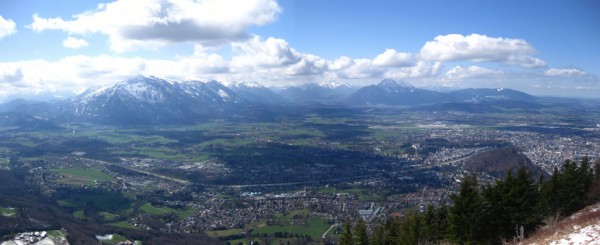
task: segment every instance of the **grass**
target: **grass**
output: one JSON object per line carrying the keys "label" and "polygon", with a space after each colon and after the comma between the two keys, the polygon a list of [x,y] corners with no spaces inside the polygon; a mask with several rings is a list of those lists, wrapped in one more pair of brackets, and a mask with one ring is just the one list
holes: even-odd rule
{"label": "grass", "polygon": [[79,211],[75,211],[73,214],[73,218],[74,217],[78,219],[86,219],[86,217],[83,210],[77,210]]}
{"label": "grass", "polygon": [[[311,218],[308,210],[302,209],[304,210],[296,210],[286,214],[282,214],[276,215],[278,223],[281,225],[267,225],[266,222],[260,222],[256,224],[255,223],[256,227],[252,233],[257,235],[266,233],[270,236],[274,236],[275,232],[287,232],[291,234],[303,234],[311,237],[315,240],[319,239],[322,235],[329,227],[325,219],[321,218]],[[301,218],[297,221],[306,220],[306,224],[294,224],[294,217],[296,215],[305,217],[307,218]]]}
{"label": "grass", "polygon": [[309,219],[305,225],[290,225],[292,224],[284,225],[274,225],[259,227],[254,230],[252,234],[262,234],[266,233],[272,236],[277,232],[286,232],[296,234],[302,234],[307,235],[311,237],[315,240],[318,240],[326,230],[331,226],[327,224],[326,219],[320,218],[313,218]]}
{"label": "grass", "polygon": [[132,209],[134,201],[121,193],[115,192],[109,192],[105,193],[88,193],[73,195],[70,200],[67,200],[67,203],[71,203],[75,204],[80,203],[86,203],[94,206],[97,210],[109,212],[126,211]]}
{"label": "grass", "polygon": [[59,205],[59,206],[64,207],[76,208],[77,207],[82,207],[83,205],[82,203],[76,202],[65,200],[59,200],[57,201]]}
{"label": "grass", "polygon": [[144,205],[140,206],[140,210],[149,214],[154,215],[161,215],[165,214],[174,213],[176,212],[176,210],[169,207],[162,207],[160,208],[152,206],[150,203],[145,203]]}
{"label": "grass", "polygon": [[129,239],[121,235],[117,234],[112,234],[112,239],[108,240],[100,240],[101,244],[120,244],[118,243],[123,242]]}
{"label": "grass", "polygon": [[100,212],[98,213],[104,217],[104,220],[109,221],[115,220],[119,218],[119,215],[114,214],[106,212]]}
{"label": "grass", "polygon": [[180,219],[184,219],[191,216],[192,215],[197,211],[193,210],[177,210],[176,214]]}
{"label": "grass", "polygon": [[146,203],[139,207],[139,210],[152,215],[161,215],[174,213],[176,215],[181,219],[183,219],[188,217],[192,215],[195,211],[193,210],[183,210],[175,209],[168,207],[155,207],[150,204],[150,203]]}
{"label": "grass", "polygon": [[66,238],[68,236],[68,232],[67,234],[66,230],[50,230],[52,231],[47,231],[47,236],[55,238],[62,237]]}
{"label": "grass", "polygon": [[111,181],[115,179],[113,177],[100,171],[100,170],[92,168],[87,169],[85,168],[70,168],[66,169],[54,169],[53,171],[59,174],[62,178],[56,181],[61,183],[79,185],[92,185],[95,181],[104,180]]}
{"label": "grass", "polygon": [[241,229],[229,229],[227,230],[221,230],[211,231],[207,231],[206,234],[212,237],[225,237],[233,235],[241,234],[244,231]]}
{"label": "grass", "polygon": [[127,229],[131,229],[135,230],[139,229],[139,228],[130,224],[126,221],[121,221],[119,222],[111,223],[110,225],[121,228]]}
{"label": "grass", "polygon": [[10,208],[0,207],[0,215],[7,217],[11,217],[12,218],[16,217],[16,212],[15,208]]}
{"label": "grass", "polygon": [[[290,239],[284,239],[275,238],[275,233],[282,232],[280,233],[297,234],[309,236],[315,241],[319,240],[323,234],[330,227],[326,219],[318,217],[319,218],[310,217],[310,211],[306,209],[296,210],[283,214],[284,213],[277,214],[275,219],[278,225],[268,225],[265,220],[260,221],[250,224],[245,227],[247,229],[253,229],[252,234],[261,237],[266,233],[270,240],[274,239],[283,241],[284,243]],[[210,237],[220,238],[239,234],[243,232],[243,229],[227,229],[229,230],[205,231]],[[247,237],[242,239],[228,241],[232,244],[237,244],[237,242],[247,242],[254,239]],[[294,216],[300,216],[300,218],[294,218]]]}

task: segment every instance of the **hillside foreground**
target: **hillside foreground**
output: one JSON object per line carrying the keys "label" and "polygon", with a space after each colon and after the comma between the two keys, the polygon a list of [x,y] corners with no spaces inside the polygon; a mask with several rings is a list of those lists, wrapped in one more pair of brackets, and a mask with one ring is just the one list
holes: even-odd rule
{"label": "hillside foreground", "polygon": [[585,208],[569,217],[559,221],[557,218],[550,218],[545,221],[546,225],[540,229],[521,244],[536,244],[540,245],[545,244],[550,244],[554,245],[565,244],[573,245],[580,244],[600,244],[600,202]]}

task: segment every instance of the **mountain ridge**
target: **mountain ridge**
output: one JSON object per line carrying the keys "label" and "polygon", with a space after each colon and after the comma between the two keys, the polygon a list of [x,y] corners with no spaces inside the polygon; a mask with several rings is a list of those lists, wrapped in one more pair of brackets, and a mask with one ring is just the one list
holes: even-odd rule
{"label": "mountain ridge", "polygon": [[503,107],[514,107],[520,105],[537,107],[538,98],[515,90],[507,89],[466,89],[449,92],[440,92],[418,88],[406,82],[386,79],[377,84],[358,88],[342,84],[325,83],[321,84],[311,83],[290,87],[277,92],[267,87],[254,83],[231,83],[227,86],[215,80],[205,82],[197,81],[170,81],[155,77],[136,76],[111,85],[89,89],[74,97],[58,102],[33,102],[22,100],[16,100],[0,105],[0,111],[15,111],[37,117],[64,122],[96,122],[114,124],[179,123],[188,123],[209,118],[243,115],[252,116],[254,112],[268,113],[269,108],[284,106],[339,106],[344,107],[383,106],[396,106],[438,110],[489,110],[496,103]]}

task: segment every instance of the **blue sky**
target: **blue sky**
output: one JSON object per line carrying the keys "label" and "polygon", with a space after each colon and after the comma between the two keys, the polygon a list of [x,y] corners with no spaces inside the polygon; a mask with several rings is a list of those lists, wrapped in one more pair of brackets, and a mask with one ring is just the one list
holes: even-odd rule
{"label": "blue sky", "polygon": [[429,88],[508,87],[539,95],[600,98],[600,19],[600,1],[436,1],[280,0],[119,0],[113,1],[35,0],[9,0],[0,2],[0,101],[18,97],[50,98],[77,94],[89,87],[110,84],[135,75],[151,75],[176,80],[207,80],[256,82],[269,86],[282,86],[312,82],[343,82],[358,86],[372,84],[386,78],[407,81],[416,86]]}

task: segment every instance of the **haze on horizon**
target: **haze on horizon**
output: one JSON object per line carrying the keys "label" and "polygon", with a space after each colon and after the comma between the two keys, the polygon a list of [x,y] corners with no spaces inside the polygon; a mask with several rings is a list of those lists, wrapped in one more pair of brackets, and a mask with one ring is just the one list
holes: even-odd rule
{"label": "haze on horizon", "polygon": [[246,81],[271,86],[283,86],[314,82],[342,82],[357,86],[373,84],[387,78],[409,82],[417,87],[438,88],[467,88],[471,87],[510,88],[541,96],[600,98],[600,48],[597,44],[600,40],[600,2],[591,0],[565,1],[412,1],[367,1],[215,0],[195,1],[191,0],[41,1],[28,0],[24,1],[9,0],[0,3],[0,101],[21,97],[43,99],[75,95],[90,87],[114,83],[136,75],[154,76],[175,80],[215,80],[223,82]]}

